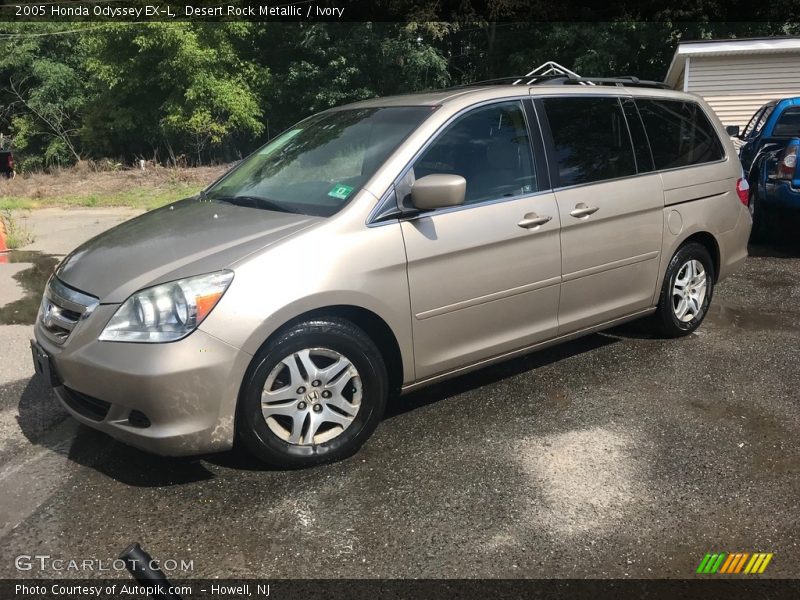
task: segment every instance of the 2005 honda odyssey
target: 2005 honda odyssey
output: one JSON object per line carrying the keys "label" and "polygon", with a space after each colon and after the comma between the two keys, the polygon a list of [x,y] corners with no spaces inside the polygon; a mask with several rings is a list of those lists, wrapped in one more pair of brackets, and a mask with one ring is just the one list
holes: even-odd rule
{"label": "2005 honda odyssey", "polygon": [[236,437],[265,462],[292,467],[310,465],[351,455],[377,427],[389,394],[403,392],[551,344],[645,316],[662,335],[674,337],[694,332],[706,314],[714,287],[745,259],[751,220],[747,207],[747,188],[735,150],[717,118],[699,98],[626,79],[579,86],[573,79],[510,84],[496,82],[430,93],[364,101],[314,115],[274,139],[200,194],[126,222],[79,247],[62,262],[46,288],[32,346],[36,369],[50,380],[63,404],[76,419],[137,447],[172,456],[230,449]]}

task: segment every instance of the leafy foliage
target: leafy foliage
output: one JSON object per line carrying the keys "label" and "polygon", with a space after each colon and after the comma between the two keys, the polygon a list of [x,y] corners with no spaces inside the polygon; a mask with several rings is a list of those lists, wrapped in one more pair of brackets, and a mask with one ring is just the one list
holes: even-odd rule
{"label": "leafy foliage", "polygon": [[315,112],[360,99],[433,88],[524,72],[553,59],[580,73],[603,76],[623,74],[662,80],[678,40],[799,33],[797,24],[688,22],[686,9],[665,9],[662,21],[641,22],[633,11],[629,19],[606,23],[502,22],[504,17],[527,6],[522,0],[492,0],[486,17],[477,17],[466,0],[448,22],[436,22],[424,7],[410,9],[412,21],[405,23],[254,23],[247,22],[69,23],[72,32],[63,35],[64,23],[6,23],[0,32],[0,132],[12,136],[22,170],[54,167],[88,159],[110,158],[127,163],[140,158],[165,162],[195,164],[237,159],[295,122]]}

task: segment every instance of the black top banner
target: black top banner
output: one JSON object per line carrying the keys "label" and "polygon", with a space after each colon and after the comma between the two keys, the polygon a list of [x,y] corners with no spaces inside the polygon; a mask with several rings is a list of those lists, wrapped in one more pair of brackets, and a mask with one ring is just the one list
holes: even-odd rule
{"label": "black top banner", "polygon": [[16,2],[4,0],[0,7],[0,20],[5,21],[95,22],[244,21],[271,22],[334,21],[353,22],[374,21],[397,22],[423,21],[464,22],[555,22],[615,21],[752,22],[763,21],[800,22],[800,3],[781,0],[756,3],[751,1],[681,0],[671,2],[637,1],[621,1],[601,3],[542,0],[301,0],[294,2],[283,0],[233,0],[226,2],[218,0],[189,0],[181,2],[159,2],[155,0],[75,0],[32,2]]}

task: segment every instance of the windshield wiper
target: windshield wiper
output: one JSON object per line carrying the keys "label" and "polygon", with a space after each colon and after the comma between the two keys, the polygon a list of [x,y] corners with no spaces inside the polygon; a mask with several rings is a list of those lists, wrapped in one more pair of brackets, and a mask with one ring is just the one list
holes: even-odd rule
{"label": "windshield wiper", "polygon": [[265,198],[254,196],[223,196],[219,197],[205,196],[205,199],[216,201],[229,203],[234,205],[289,213],[296,213],[297,211],[291,209],[279,203]]}

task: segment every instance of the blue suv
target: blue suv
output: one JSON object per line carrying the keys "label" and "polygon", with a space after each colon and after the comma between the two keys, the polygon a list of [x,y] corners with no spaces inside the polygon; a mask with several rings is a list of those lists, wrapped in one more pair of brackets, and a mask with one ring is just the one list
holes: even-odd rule
{"label": "blue suv", "polygon": [[744,142],[739,151],[742,165],[750,186],[750,200],[749,205],[753,218],[752,240],[759,241],[764,240],[776,221],[776,214],[790,212],[800,214],[800,165],[798,159],[800,152],[800,97],[771,101],[758,109],[740,135],[737,127],[728,127],[728,132]]}

